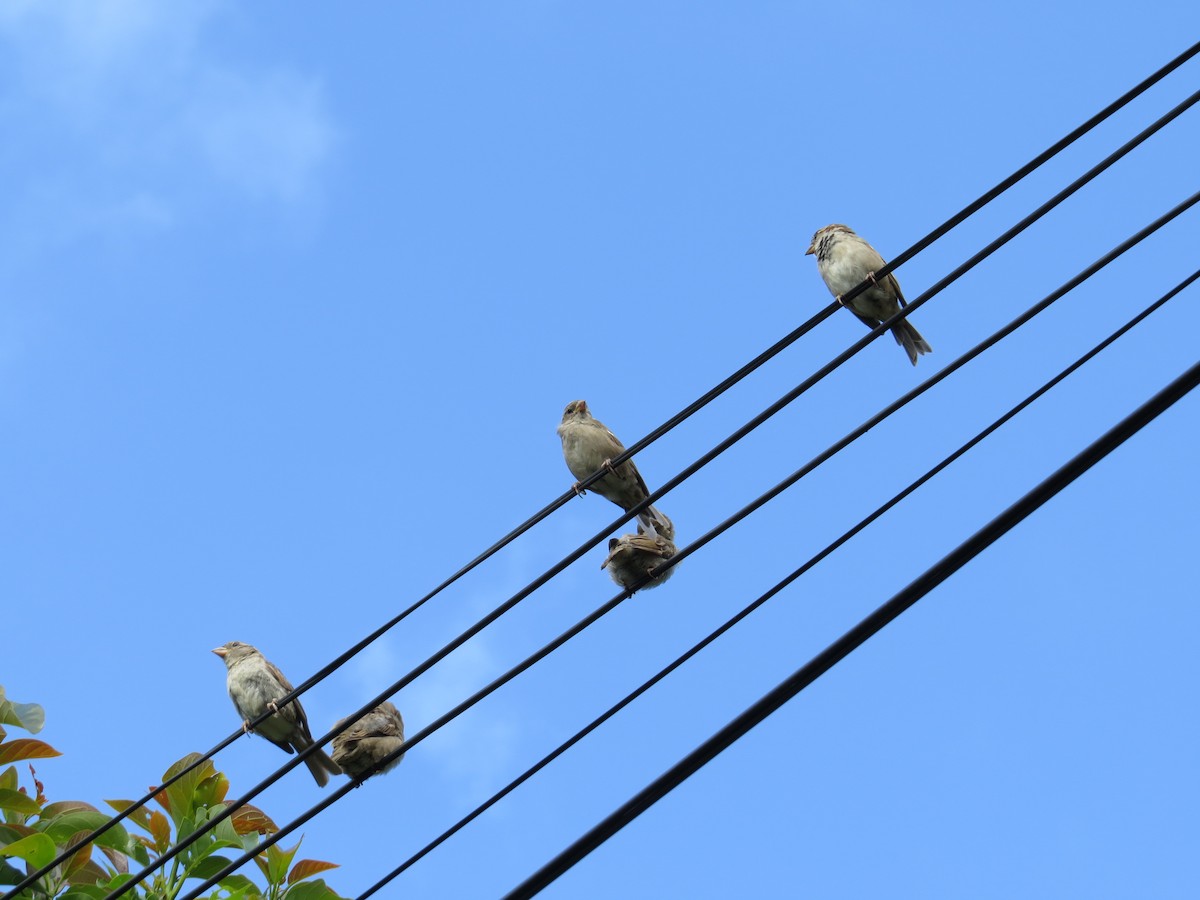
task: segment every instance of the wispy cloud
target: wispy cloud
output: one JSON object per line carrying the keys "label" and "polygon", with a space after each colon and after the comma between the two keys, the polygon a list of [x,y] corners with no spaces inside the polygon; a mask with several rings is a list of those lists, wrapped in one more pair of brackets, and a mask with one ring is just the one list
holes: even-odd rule
{"label": "wispy cloud", "polygon": [[321,174],[338,138],[321,80],[277,62],[238,62],[225,58],[218,47],[222,26],[237,24],[240,8],[217,0],[59,0],[53,3],[11,0],[0,6],[0,125],[7,137],[0,155],[0,169],[9,184],[24,184],[25,195],[10,205],[25,236],[38,232],[51,245],[94,231],[164,229],[209,207],[203,201],[214,189],[227,190],[234,201],[295,205],[317,194]]}
{"label": "wispy cloud", "polygon": [[[471,712],[470,728],[447,726],[434,733],[415,750],[434,763],[449,783],[458,784],[466,796],[472,796],[494,785],[499,774],[508,770],[519,736],[516,725],[503,719],[486,706]],[[409,686],[395,699],[405,719],[406,733],[411,737],[477,690],[495,675],[497,662],[484,636],[480,635],[465,644]],[[387,637],[378,641],[356,658],[351,677],[356,683],[361,702],[376,694],[382,687],[399,679],[407,670],[407,662]]]}
{"label": "wispy cloud", "polygon": [[[449,784],[456,785],[463,798],[474,798],[497,787],[502,777],[510,775],[530,723],[513,719],[512,707],[503,689],[463,715],[465,721],[449,723],[413,751],[427,756]],[[475,636],[405,688],[395,699],[406,721],[406,732],[411,736],[466,699],[517,660],[511,648],[505,653],[494,627]],[[452,611],[444,612],[455,620],[454,631],[466,628],[539,574],[558,557],[554,549],[564,543],[550,535],[546,549],[527,541],[519,541],[509,547],[502,559],[493,561],[485,589],[453,597]],[[360,654],[348,668],[348,678],[359,702],[364,702],[398,679],[418,660],[400,650],[403,638],[386,635]],[[581,576],[570,570],[559,577],[567,582]],[[552,530],[565,526],[551,522],[547,527]]]}
{"label": "wispy cloud", "polygon": [[333,131],[324,113],[325,104],[321,83],[286,72],[276,72],[252,78],[229,72],[210,72],[202,81],[187,113],[186,126],[213,172],[255,197],[271,197],[287,201],[300,199],[309,189],[315,174],[333,145]]}

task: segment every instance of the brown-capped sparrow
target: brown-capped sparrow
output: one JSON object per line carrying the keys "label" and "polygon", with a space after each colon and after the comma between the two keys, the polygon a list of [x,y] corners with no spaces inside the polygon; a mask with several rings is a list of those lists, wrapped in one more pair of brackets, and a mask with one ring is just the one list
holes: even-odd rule
{"label": "brown-capped sparrow", "polygon": [[[298,700],[292,700],[280,709],[275,703],[294,689],[274,663],[270,663],[255,647],[238,641],[231,641],[211,651],[222,658],[227,667],[227,689],[238,713],[242,717],[244,730],[249,733],[252,720],[270,710],[275,714],[258,724],[256,731],[276,746],[291,754],[309,747],[313,741],[304,711]],[[341,774],[341,769],[319,748],[303,760],[319,786],[327,784],[330,774]]]}
{"label": "brown-capped sparrow", "polygon": [[[630,587],[650,574],[659,564],[675,555],[677,551],[675,544],[662,536],[654,537],[648,534],[638,533],[610,539],[608,546],[610,552],[600,567],[607,569],[614,582],[624,588]],[[660,575],[642,586],[641,590],[654,588],[664,583],[677,568],[673,566]]]}
{"label": "brown-capped sparrow", "polygon": [[[900,308],[907,305],[896,279],[891,273],[877,283],[873,274],[885,265],[884,260],[872,246],[844,224],[830,224],[815,233],[805,255],[815,255],[820,275],[830,291],[841,304],[843,295],[865,280],[870,280],[872,285],[845,304],[859,319],[872,328],[899,312]],[[914,366],[919,355],[931,352],[931,347],[906,318],[893,326],[891,331],[897,343],[901,345]]]}
{"label": "brown-capped sparrow", "polygon": [[[386,701],[375,707],[332,740],[332,758],[351,778],[358,778],[373,769],[381,760],[400,749],[404,741],[404,724],[400,713],[392,703]],[[382,774],[396,767],[403,758],[401,754],[373,774]],[[337,723],[338,727],[347,720],[343,719]]]}
{"label": "brown-capped sparrow", "polygon": [[[570,471],[580,481],[602,469],[608,473],[591,485],[591,489],[627,511],[643,501],[649,496],[649,491],[632,458],[615,467],[611,463],[612,459],[625,452],[623,444],[600,422],[592,416],[585,400],[576,400],[566,405],[560,425],[556,429],[561,439],[564,457]],[[669,531],[668,538],[673,537],[673,524],[651,505],[638,515],[640,527],[653,536],[658,536],[660,527]],[[582,493],[576,482],[576,493]]]}

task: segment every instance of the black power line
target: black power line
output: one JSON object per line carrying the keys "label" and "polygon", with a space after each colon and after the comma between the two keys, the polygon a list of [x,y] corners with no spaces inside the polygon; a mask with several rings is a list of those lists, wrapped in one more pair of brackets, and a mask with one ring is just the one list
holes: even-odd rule
{"label": "black power line", "polygon": [[[357,900],[365,900],[412,866],[561,755],[728,631],[745,618],[956,461],[1198,279],[1200,274],[1197,270],[1135,316],[914,481],[813,556],[794,571],[590,722],[405,860],[358,896]],[[657,570],[647,578],[658,577]]]}
{"label": "black power line", "polygon": [[[1103,122],[1199,53],[1200,46],[1197,42],[1014,172],[893,259],[874,275],[878,278],[890,273]],[[298,697],[331,674],[421,606],[562,506],[575,495],[573,490],[564,493],[511,531],[428,593],[307,679],[277,703],[283,705]],[[611,461],[614,466],[630,458],[668,432],[765,363],[837,310],[837,303],[828,306],[715,387],[627,449],[625,453]],[[9,900],[71,856],[82,843],[90,843],[150,801],[158,792],[182,778],[236,740],[244,733],[237,730],[182,770],[86,836],[84,840],[31,874],[4,896],[2,900]],[[868,282],[864,282],[842,296],[847,303],[867,288]],[[599,471],[580,482],[580,488],[585,488],[604,475]],[[267,712],[250,723],[251,729],[263,722],[271,713]]]}
{"label": "black power line", "polygon": [[616,833],[868,640],[1055,495],[1200,384],[1200,361],[1078,454],[808,662],[527,879],[504,896],[506,900],[523,900],[534,896]]}
{"label": "black power line", "polygon": [[[792,474],[660,565],[655,572],[663,573],[760,508],[879,423],[1027,322],[1111,262],[1200,201],[1198,192],[1120,244],[1042,300],[865,422]],[[402,748],[378,763],[383,766],[522,673],[615,608],[637,589],[639,585],[621,592],[570,628],[498,677],[406,741]],[[336,802],[358,784],[352,780],[229,864],[183,900],[191,900],[229,874]],[[300,759],[302,754],[249,793],[232,802],[224,815],[228,815],[276,780]],[[177,853],[190,843],[186,840],[175,845],[167,854]],[[377,699],[368,709],[391,696],[396,688]],[[152,866],[126,884],[132,884],[153,870]],[[124,887],[107,896],[117,897]],[[212,821],[218,821],[224,816],[219,813]],[[330,739],[326,735],[316,745]]]}
{"label": "black power line", "polygon": [[[899,311],[735,432],[591,538],[440,649],[368,703],[345,719],[346,725],[335,727],[287,762],[195,832],[179,842],[109,896],[115,898],[131,890],[134,884],[200,838],[242,804],[248,802],[333,738],[341,729],[402,689],[581,557],[615,530],[694,474],[796,399],[882,334],[1009,241],[1200,100],[1199,90],[1069,185]],[[676,565],[689,551],[685,550],[672,559]],[[1194,201],[1189,201],[1167,217],[1176,215]]]}

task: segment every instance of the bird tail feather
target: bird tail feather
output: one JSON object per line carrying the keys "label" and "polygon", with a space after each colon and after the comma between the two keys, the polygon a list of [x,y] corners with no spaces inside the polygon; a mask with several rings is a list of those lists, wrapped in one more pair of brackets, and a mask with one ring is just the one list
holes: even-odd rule
{"label": "bird tail feather", "polygon": [[661,537],[668,541],[673,541],[675,532],[673,524],[670,519],[651,505],[638,516],[639,520],[639,532],[649,534],[651,538]]}
{"label": "bird tail feather", "polygon": [[[342,774],[342,770],[322,749],[318,749],[305,758],[304,761],[319,787],[323,787],[328,783],[330,774]],[[311,740],[305,742],[302,747],[299,740],[292,740],[298,752],[311,745]]]}
{"label": "bird tail feather", "polygon": [[906,320],[902,320],[892,327],[891,331],[896,341],[905,351],[911,363],[915,366],[919,355],[932,352],[932,348],[916,329]]}

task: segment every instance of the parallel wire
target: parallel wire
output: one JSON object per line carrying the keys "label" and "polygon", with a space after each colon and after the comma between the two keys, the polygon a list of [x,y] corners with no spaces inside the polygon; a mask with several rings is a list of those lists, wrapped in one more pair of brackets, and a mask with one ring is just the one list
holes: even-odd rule
{"label": "parallel wire", "polygon": [[1200,100],[1200,91],[1197,91],[1086,172],[903,308],[749,422],[613,522],[443,647],[374,699],[286,763],[195,832],[176,844],[109,897],[117,897],[130,890],[134,884],[200,838],[240,806],[282,777],[351,723],[410,683],[582,556],[606,537],[735,444],[859,352],[867,345],[1034,223]]}
{"label": "parallel wire", "polygon": [[[893,259],[874,275],[878,278],[886,276],[1030,174],[1198,54],[1200,46],[1197,42],[1098,112]],[[278,701],[281,706],[298,697],[331,674],[428,601],[562,506],[576,494],[573,489],[564,493],[511,531],[424,596],[346,651]],[[615,467],[651,444],[772,358],[837,310],[837,303],[832,303],[711,390],[631,446],[611,462]],[[93,841],[146,804],[160,791],[176,782],[235,741],[245,732],[235,731],[189,765],[90,833],[80,842],[28,876],[2,898],[9,900],[75,853],[78,846]],[[842,296],[847,303],[870,287],[865,281]],[[578,487],[583,490],[604,475],[603,469],[580,482]],[[252,729],[272,715],[266,712],[249,723]]]}
{"label": "parallel wire", "polygon": [[534,896],[679,785],[895,619],[1054,496],[1200,384],[1200,362],[1196,363],[1179,377],[1052,474],[816,656],[510,892],[505,895],[503,900],[525,900]]}
{"label": "parallel wire", "polygon": [[[875,426],[1023,325],[1117,258],[1200,201],[1199,191],[1117,246],[1016,318],[865,422],[792,474],[657,567],[656,573],[662,574],[764,505]],[[496,690],[522,673],[608,613],[630,596],[643,582],[621,592],[570,628],[498,677],[406,741],[402,748],[379,761],[377,768],[395,759]],[[336,802],[360,784],[362,780],[352,780],[230,863],[183,899],[191,900]],[[230,804],[227,814],[249,800],[250,794]],[[392,690],[365,708],[364,712],[396,692]],[[118,891],[108,897],[120,896]]]}
{"label": "parallel wire", "polygon": [[[769,590],[760,596],[559,745],[424,846],[358,896],[357,900],[366,900],[568,750],[728,631],[972,449],[1172,299],[1200,277],[1198,269],[1135,316],[930,469],[829,544]],[[656,568],[646,580],[657,578],[660,573]]]}

